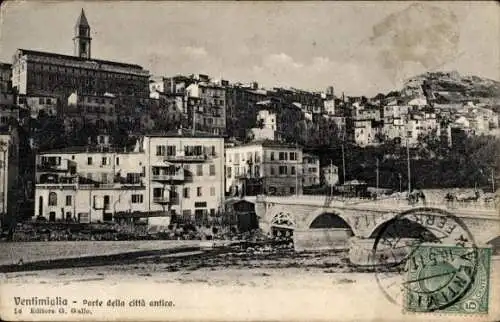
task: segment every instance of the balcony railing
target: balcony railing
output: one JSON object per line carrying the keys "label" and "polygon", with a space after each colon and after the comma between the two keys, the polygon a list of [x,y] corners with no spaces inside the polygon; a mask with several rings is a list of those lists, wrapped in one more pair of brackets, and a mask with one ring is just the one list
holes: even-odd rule
{"label": "balcony railing", "polygon": [[175,205],[179,204],[179,200],[178,197],[172,196],[173,197],[166,196],[163,196],[159,197],[153,197],[153,202],[156,203],[166,205],[164,204]]}
{"label": "balcony railing", "polygon": [[164,158],[165,161],[173,162],[177,162],[184,161],[189,162],[204,161],[212,159],[217,157],[217,155],[215,154],[198,154],[196,155],[166,155]]}
{"label": "balcony railing", "polygon": [[73,183],[43,183],[39,184],[36,184],[36,189],[40,189],[57,190],[77,190],[77,184]]}
{"label": "balcony railing", "polygon": [[158,175],[153,174],[152,176],[152,180],[155,181],[161,182],[180,181],[184,181],[184,174],[181,172],[174,174],[156,174]]}

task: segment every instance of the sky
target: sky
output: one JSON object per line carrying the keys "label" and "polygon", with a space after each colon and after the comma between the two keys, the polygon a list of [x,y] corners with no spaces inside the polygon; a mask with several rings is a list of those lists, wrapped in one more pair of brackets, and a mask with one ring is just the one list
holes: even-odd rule
{"label": "sky", "polygon": [[10,62],[17,47],[72,55],[74,25],[83,7],[92,30],[92,58],[139,64],[156,76],[198,73],[207,74],[216,79],[245,82],[256,81],[263,87],[292,87],[310,90],[323,90],[328,86],[334,86],[336,94],[344,92],[348,95],[372,95],[400,88],[404,80],[427,71],[457,71],[464,74],[500,80],[500,6],[495,2],[309,2],[215,2],[109,1],[8,1],[3,3],[0,13],[0,61]]}

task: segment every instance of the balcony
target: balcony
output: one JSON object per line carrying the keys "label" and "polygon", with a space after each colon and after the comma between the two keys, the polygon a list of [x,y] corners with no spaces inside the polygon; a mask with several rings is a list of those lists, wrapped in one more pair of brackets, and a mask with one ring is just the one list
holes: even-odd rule
{"label": "balcony", "polygon": [[164,157],[164,161],[173,162],[203,162],[218,157],[214,154],[199,154],[195,155],[168,155]]}
{"label": "balcony", "polygon": [[180,173],[172,174],[162,174],[152,175],[152,179],[153,181],[162,182],[169,182],[184,181],[184,175],[182,171],[178,172]]}
{"label": "balcony", "polygon": [[177,205],[179,204],[179,200],[177,196],[161,196],[159,197],[153,197],[153,202],[158,204],[165,205]]}
{"label": "balcony", "polygon": [[35,185],[36,190],[37,189],[57,190],[77,190],[77,184],[73,183],[39,183]]}

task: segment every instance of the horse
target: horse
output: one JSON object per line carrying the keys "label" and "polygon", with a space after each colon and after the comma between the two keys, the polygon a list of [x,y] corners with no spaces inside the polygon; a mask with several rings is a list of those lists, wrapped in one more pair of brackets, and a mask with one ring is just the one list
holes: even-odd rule
{"label": "horse", "polygon": [[408,194],[408,200],[410,204],[417,204],[421,199],[424,205],[426,204],[426,198],[424,193],[420,190],[416,190]]}

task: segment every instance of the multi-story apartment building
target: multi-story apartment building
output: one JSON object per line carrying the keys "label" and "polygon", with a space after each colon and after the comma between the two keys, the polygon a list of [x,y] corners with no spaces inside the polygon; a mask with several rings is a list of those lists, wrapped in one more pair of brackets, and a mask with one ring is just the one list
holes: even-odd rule
{"label": "multi-story apartment building", "polygon": [[382,127],[379,126],[379,123],[370,119],[365,119],[361,120],[354,120],[354,142],[358,145],[364,147],[364,146],[375,145],[381,143],[378,137],[378,133],[382,133]]}
{"label": "multi-story apartment building", "polygon": [[19,94],[32,95],[59,95],[64,99],[75,90],[80,94],[102,95],[107,92],[117,95],[134,95],[144,97],[149,97],[149,72],[138,65],[108,61],[91,58],[91,46],[90,27],[82,9],[82,11],[75,27],[74,46],[75,56],[62,55],[53,53],[22,49],[18,49],[13,58],[12,69],[12,85]]}
{"label": "multi-story apartment building", "polygon": [[307,153],[303,153],[303,164],[302,168],[303,172],[302,178],[303,186],[308,187],[318,185],[320,184],[320,161],[318,157],[314,155]]}
{"label": "multi-story apartment building", "polygon": [[35,209],[35,215],[47,218],[50,221],[70,219],[83,222],[110,221],[125,218],[149,218],[150,223],[168,223],[172,217],[183,218],[200,222],[217,213],[224,203],[223,166],[223,137],[190,136],[175,134],[162,134],[160,135],[146,135],[138,142],[134,151],[129,152],[106,149],[75,148],[41,153],[37,157],[37,175]]}
{"label": "multi-story apartment building", "polygon": [[146,211],[141,201],[146,190],[145,185],[145,168],[140,165],[145,156],[141,151],[129,152],[110,151],[109,149],[82,147],[74,147],[61,150],[46,152],[37,155],[36,166],[35,204],[35,215],[53,221],[72,220],[82,222],[99,222],[111,221],[122,213],[139,213],[144,217]]}
{"label": "multi-story apartment building", "polygon": [[19,95],[17,98],[17,104],[21,107],[25,108],[30,111],[31,118],[36,118],[42,113],[48,116],[55,117],[60,113],[60,102],[59,98],[53,95],[37,95],[33,96]]}
{"label": "multi-story apartment building", "polygon": [[188,119],[194,121],[196,129],[209,132],[216,135],[221,135],[226,133],[226,107],[225,88],[213,83],[201,82],[189,85],[186,89],[186,93],[188,109]]}
{"label": "multi-story apartment building", "polygon": [[252,142],[247,144],[229,147],[226,148],[226,192],[231,195],[236,195],[248,193],[260,193],[278,195],[302,194],[303,161],[302,148],[294,145],[289,145],[268,141],[261,142]]}
{"label": "multi-story apartment building", "polygon": [[182,216],[185,220],[193,219],[198,222],[218,213],[223,205],[224,199],[224,140],[221,136],[190,135],[186,132],[182,135],[172,133],[168,135],[161,134],[145,136],[141,146],[148,157],[145,161],[148,190],[147,207],[153,211],[164,211],[169,208],[172,215]]}
{"label": "multi-story apartment building", "polygon": [[2,127],[0,130],[0,210],[1,214],[0,219],[0,226],[9,224],[10,220],[17,213],[18,191],[18,186],[19,180],[18,176],[19,156],[19,139],[16,130],[8,127]]}
{"label": "multi-story apartment building", "polygon": [[3,63],[0,62],[0,93],[4,93],[11,92],[12,90],[12,66],[11,64]]}
{"label": "multi-story apartment building", "polygon": [[69,125],[76,123],[76,124],[89,123],[93,124],[98,128],[103,130],[108,129],[117,121],[117,100],[114,96],[110,95],[96,96],[98,95],[80,95],[75,92],[68,97],[68,101],[66,107],[63,111],[62,115],[66,124]]}

